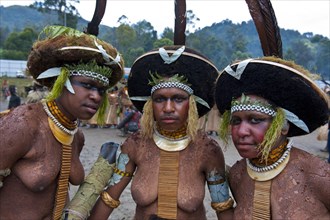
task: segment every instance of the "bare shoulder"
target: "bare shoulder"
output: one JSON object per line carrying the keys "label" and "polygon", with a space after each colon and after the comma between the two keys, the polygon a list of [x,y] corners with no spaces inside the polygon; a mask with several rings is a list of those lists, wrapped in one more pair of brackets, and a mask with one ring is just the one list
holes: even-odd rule
{"label": "bare shoulder", "polygon": [[140,132],[136,132],[132,134],[124,141],[124,142],[121,146],[121,150],[123,153],[130,154],[135,154],[137,151],[143,140],[144,140],[141,135]]}
{"label": "bare shoulder", "polygon": [[304,171],[304,173],[312,175],[316,175],[322,177],[329,176],[330,174],[330,164],[316,156],[309,153],[303,150],[293,147],[291,151],[290,157],[290,161],[291,167]]}
{"label": "bare shoulder", "polygon": [[240,159],[242,160],[237,161],[234,165],[230,167],[229,172],[229,178],[233,180],[237,180],[242,178],[242,174],[243,176],[246,172],[246,163],[245,159]]}
{"label": "bare shoulder", "polygon": [[[45,123],[45,118],[47,118],[40,103],[36,103],[38,104],[22,105],[12,110],[0,119],[0,130],[4,141],[6,140],[10,140],[14,139],[16,144],[21,141],[25,141],[30,139],[36,136],[39,132],[43,132],[43,128],[47,121]],[[17,137],[19,133],[19,138]]]}
{"label": "bare shoulder", "polygon": [[284,175],[290,179],[282,179],[288,184],[293,177],[295,180],[295,184],[299,183],[300,185],[304,185],[308,186],[309,191],[313,195],[324,204],[325,204],[328,209],[330,208],[330,199],[329,201],[330,193],[330,186],[329,188],[330,180],[330,164],[323,160],[307,152],[297,148],[292,148],[290,156],[290,160],[286,168],[286,175]]}
{"label": "bare shoulder", "polygon": [[222,150],[220,146],[217,141],[208,136],[205,132],[198,132],[197,137],[196,135],[195,143],[198,149],[203,151],[204,153],[213,154],[222,154]]}
{"label": "bare shoulder", "polygon": [[1,127],[5,126],[10,127],[15,127],[17,130],[18,125],[27,125],[29,126],[25,128],[29,128],[32,129],[40,123],[40,118],[44,116],[44,114],[42,114],[43,110],[42,105],[39,103],[35,103],[33,104],[21,105],[15,108],[3,116],[1,117],[0,121],[2,126]]}
{"label": "bare shoulder", "polygon": [[45,128],[47,124],[46,116],[40,103],[36,104],[22,105],[14,109],[0,119],[0,131],[1,135],[0,154],[4,163],[10,163],[22,157],[30,151],[36,139],[46,132],[47,132]]}

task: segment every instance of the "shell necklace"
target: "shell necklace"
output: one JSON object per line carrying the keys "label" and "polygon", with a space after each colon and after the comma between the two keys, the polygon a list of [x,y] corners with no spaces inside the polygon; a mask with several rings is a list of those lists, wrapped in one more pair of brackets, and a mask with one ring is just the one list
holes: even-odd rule
{"label": "shell necklace", "polygon": [[77,121],[72,121],[70,120],[61,112],[56,104],[55,100],[51,101],[43,102],[43,107],[46,113],[50,119],[54,122],[56,126],[66,133],[70,135],[74,135],[77,131],[78,129],[77,125]]}
{"label": "shell necklace", "polygon": [[251,178],[258,181],[264,181],[269,180],[277,176],[286,166],[289,161],[290,153],[292,146],[292,140],[289,140],[289,141],[283,154],[276,162],[270,165],[262,167],[255,166],[249,159],[246,159],[248,173]]}

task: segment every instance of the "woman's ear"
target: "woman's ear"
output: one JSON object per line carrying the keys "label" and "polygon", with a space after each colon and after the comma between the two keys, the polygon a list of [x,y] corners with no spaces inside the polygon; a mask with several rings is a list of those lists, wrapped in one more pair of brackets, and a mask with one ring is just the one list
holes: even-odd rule
{"label": "woman's ear", "polygon": [[283,135],[287,135],[290,127],[290,125],[286,119],[284,123],[284,124],[281,130],[281,134]]}

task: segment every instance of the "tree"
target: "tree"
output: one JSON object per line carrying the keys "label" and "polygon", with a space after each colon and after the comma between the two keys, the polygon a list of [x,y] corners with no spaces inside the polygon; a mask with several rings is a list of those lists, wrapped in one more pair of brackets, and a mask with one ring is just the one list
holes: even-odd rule
{"label": "tree", "polygon": [[33,7],[37,8],[38,10],[42,12],[46,12],[46,13],[52,10],[56,11],[58,14],[58,21],[60,25],[76,28],[78,19],[80,16],[79,12],[73,4],[74,3],[78,3],[81,1],[77,0],[44,0],[44,3],[38,2],[36,1],[33,5]]}
{"label": "tree", "polygon": [[174,33],[172,28],[166,27],[161,35],[161,38],[167,38],[172,40],[173,42],[174,37]]}
{"label": "tree", "polygon": [[297,40],[292,44],[291,48],[295,53],[294,61],[298,64],[305,67],[307,69],[311,71],[313,71],[313,68],[315,68],[313,64],[313,54],[312,47],[309,42],[308,40]]}
{"label": "tree", "polygon": [[329,63],[330,57],[330,40],[327,38],[322,37],[319,41],[316,48],[316,55],[314,59],[315,60],[315,64],[317,67],[317,73],[321,73],[324,79],[330,80],[330,61]]}
{"label": "tree", "polygon": [[173,45],[174,41],[173,43],[173,40],[166,38],[162,38],[158,40],[157,40],[153,43],[153,47],[155,48],[159,48],[165,46]]}
{"label": "tree", "polygon": [[137,47],[139,48],[132,48],[128,49],[127,54],[126,52],[124,58],[125,62],[125,66],[127,67],[131,67],[133,63],[136,59],[136,58],[140,56],[146,52],[142,47]]}
{"label": "tree", "polygon": [[136,34],[136,38],[135,47],[140,47],[144,48],[145,51],[149,51],[149,50],[153,49],[153,43],[156,39],[157,41],[157,31],[155,31],[153,25],[152,27],[151,23],[146,21],[147,20],[143,20],[138,22],[137,23],[132,25],[132,27],[134,30]]}
{"label": "tree", "polygon": [[117,28],[116,29],[116,34],[115,38],[118,40],[116,41],[117,49],[123,54],[125,54],[128,50],[129,48],[136,47],[134,44],[136,41],[136,33],[133,28],[126,24],[122,24]]}
{"label": "tree", "polygon": [[127,16],[123,15],[119,17],[117,21],[119,24],[125,24],[129,25],[130,22],[129,21]]}
{"label": "tree", "polygon": [[0,30],[0,48],[3,48],[5,41],[8,37],[9,33],[9,29],[6,25],[6,27],[2,27],[1,25]]}
{"label": "tree", "polygon": [[12,32],[6,40],[4,44],[4,49],[8,51],[4,54],[11,54],[9,53],[15,54],[15,57],[19,56],[21,60],[22,59],[27,59],[29,53],[31,49],[33,42],[37,39],[38,35],[38,34],[34,29],[30,28],[26,28],[21,32]]}
{"label": "tree", "polygon": [[186,33],[187,35],[192,32],[195,31],[196,27],[196,23],[201,20],[194,14],[192,10],[187,10],[186,15]]}

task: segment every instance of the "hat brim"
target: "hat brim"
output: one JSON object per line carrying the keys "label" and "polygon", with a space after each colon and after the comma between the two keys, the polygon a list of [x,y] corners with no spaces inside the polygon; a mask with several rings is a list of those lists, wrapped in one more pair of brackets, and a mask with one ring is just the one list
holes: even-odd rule
{"label": "hat brim", "polygon": [[[154,74],[155,73],[165,77],[170,77],[176,74],[182,75],[186,77],[193,90],[195,95],[206,101],[211,109],[214,104],[214,97],[213,97],[216,79],[218,76],[218,70],[212,63],[195,51],[189,48],[185,48],[185,50],[177,60],[170,64],[165,64],[164,61],[159,54],[158,50],[151,51],[143,55],[136,60],[133,65],[127,81],[129,97],[136,97],[140,96],[149,97],[151,94],[151,90],[152,86],[147,83],[151,80],[150,73]],[[200,104],[197,104],[198,113],[200,117],[206,114],[210,109]],[[135,107],[141,112],[142,112],[145,101],[140,101],[132,100]],[[173,47],[165,47],[166,51],[171,55],[180,47],[171,46]]]}
{"label": "hat brim", "polygon": [[[308,126],[310,133],[328,121],[328,100],[325,94],[314,82],[301,73],[294,69],[283,64],[261,60],[251,60],[245,69],[239,81],[224,70],[220,75],[217,81],[215,95],[215,100],[218,108],[221,114],[230,109],[232,100],[239,97],[244,93],[246,95],[256,95],[264,98],[270,101],[276,105],[292,112],[298,116]],[[308,134],[291,123],[288,136],[295,136]],[[238,64],[230,66],[235,70]]]}

